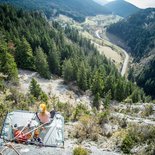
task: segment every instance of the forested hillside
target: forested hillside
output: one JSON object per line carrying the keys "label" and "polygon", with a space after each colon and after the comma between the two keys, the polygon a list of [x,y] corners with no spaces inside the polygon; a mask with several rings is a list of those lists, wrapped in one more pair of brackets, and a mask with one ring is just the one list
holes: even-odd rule
{"label": "forested hillside", "polygon": [[75,81],[81,90],[85,91],[90,88],[95,96],[94,102],[94,106],[99,107],[99,102],[98,102],[101,97],[106,97],[120,101],[127,99],[131,100],[132,102],[145,101],[146,97],[142,89],[139,88],[135,85],[130,82],[126,81],[125,78],[121,77],[114,65],[108,60],[103,56],[101,56],[94,46],[90,42],[90,40],[85,39],[80,36],[76,30],[72,29],[68,26],[66,26],[65,31],[60,27],[58,23],[53,22],[51,26],[46,21],[41,15],[40,13],[33,12],[26,12],[22,10],[17,10],[7,5],[0,5],[0,29],[1,33],[0,38],[1,38],[0,55],[1,62],[0,66],[0,70],[4,75],[8,75],[8,80],[15,82],[18,80],[17,73],[17,67],[19,68],[37,71],[40,75],[42,77],[49,79],[51,74],[56,74],[60,76],[63,76],[66,82]]}
{"label": "forested hillside", "polygon": [[129,46],[131,48],[131,52],[133,56],[135,56],[136,59],[139,59],[150,51],[154,47],[155,33],[155,13],[155,9],[151,8],[153,9],[147,9],[140,11],[137,13],[131,16],[130,17],[119,22],[110,26],[108,30],[108,32],[115,34],[115,35],[124,40],[128,47]]}
{"label": "forested hillside", "polygon": [[142,73],[141,71],[139,75],[138,73],[137,80],[138,85],[144,88],[146,93],[153,96],[155,99],[155,91],[154,93],[155,87],[155,56],[152,56],[152,60],[146,65],[144,67],[142,71]]}
{"label": "forested hillside", "polygon": [[139,11],[140,9],[135,6],[132,4],[124,0],[118,0],[110,2],[104,6],[113,13],[120,16],[125,17],[127,17]]}
{"label": "forested hillside", "polygon": [[49,18],[53,16],[55,16],[59,14],[63,14],[71,17],[78,21],[83,21],[85,20],[85,16],[91,16],[99,14],[107,14],[111,12],[106,9],[106,8],[96,3],[92,0],[70,0],[23,0],[0,0],[1,3],[7,3],[12,4],[16,6],[21,7],[25,9],[32,10],[42,10],[46,15]]}
{"label": "forested hillside", "polygon": [[155,86],[155,80],[154,59],[154,51],[153,53],[155,46],[155,9],[151,8],[150,9],[146,9],[139,12],[133,15],[127,19],[117,23],[109,27],[108,32],[112,33],[122,39],[127,45],[130,49],[132,56],[134,56],[136,62],[142,62],[142,68],[144,69],[139,69],[142,71],[137,75],[136,76],[137,82],[139,85],[144,87],[145,91],[153,96],[155,96],[154,90]]}

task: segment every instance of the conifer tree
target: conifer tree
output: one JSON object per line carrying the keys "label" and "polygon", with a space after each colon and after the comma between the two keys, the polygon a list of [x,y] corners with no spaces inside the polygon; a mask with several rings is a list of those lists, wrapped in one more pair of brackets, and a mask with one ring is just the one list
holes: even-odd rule
{"label": "conifer tree", "polygon": [[31,82],[29,88],[30,94],[33,95],[36,99],[46,102],[48,99],[47,95],[44,93],[40,87],[40,86],[34,78],[31,80]]}
{"label": "conifer tree", "polygon": [[56,74],[60,74],[60,54],[56,47],[56,45],[54,41],[52,41],[51,44],[51,50],[50,48],[48,58],[49,66],[51,73]]}
{"label": "conifer tree", "polygon": [[16,60],[18,67],[22,68],[23,69],[29,69],[33,70],[34,68],[34,60],[31,46],[30,45],[26,39],[24,38],[22,38],[21,42],[18,43],[16,51]]}
{"label": "conifer tree", "polygon": [[39,96],[40,96],[42,91],[39,84],[38,85],[37,81],[33,78],[31,81],[29,88],[30,92],[30,94],[37,98],[39,98]]}
{"label": "conifer tree", "polygon": [[8,51],[7,45],[6,42],[2,41],[2,42],[0,41],[1,42],[0,45],[0,72],[1,72],[5,75],[7,75],[7,80],[9,80],[16,83],[18,80],[18,73],[17,66],[15,62],[14,58]]}
{"label": "conifer tree", "polygon": [[115,99],[118,101],[123,101],[124,98],[125,100],[125,94],[124,96],[125,90],[123,83],[121,79],[120,78],[117,82],[115,89]]}
{"label": "conifer tree", "polygon": [[73,69],[74,69],[72,64],[70,60],[65,60],[63,66],[63,76],[64,80],[68,82],[68,81],[72,81],[73,79],[73,72],[74,74]]}
{"label": "conifer tree", "polygon": [[35,52],[36,53],[35,60],[35,64],[36,70],[40,75],[41,77],[45,78],[50,79],[50,73],[48,64],[47,60],[47,56],[46,55],[43,51],[41,47],[38,47]]}
{"label": "conifer tree", "polygon": [[88,79],[87,74],[87,70],[85,64],[84,66],[84,62],[83,61],[79,67],[77,75],[77,79],[78,85],[81,89],[85,91],[86,89],[87,91],[88,85],[87,77]]}
{"label": "conifer tree", "polygon": [[97,108],[98,110],[100,106],[100,100],[101,98],[99,93],[95,94],[95,96],[93,102],[93,106]]}
{"label": "conifer tree", "polygon": [[111,90],[109,90],[106,94],[104,103],[104,107],[107,109],[109,106],[111,98]]}
{"label": "conifer tree", "polygon": [[96,71],[94,76],[93,77],[91,89],[93,93],[94,94],[95,94],[99,93],[100,97],[102,93],[104,88],[104,82],[99,72],[100,71]]}

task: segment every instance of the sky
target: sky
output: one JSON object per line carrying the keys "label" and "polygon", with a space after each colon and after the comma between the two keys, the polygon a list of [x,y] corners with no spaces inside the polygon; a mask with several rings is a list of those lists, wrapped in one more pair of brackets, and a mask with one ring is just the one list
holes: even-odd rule
{"label": "sky", "polygon": [[[144,8],[153,7],[155,8],[155,0],[125,0],[131,3],[140,8]],[[109,0],[107,1],[111,1],[113,0]]]}

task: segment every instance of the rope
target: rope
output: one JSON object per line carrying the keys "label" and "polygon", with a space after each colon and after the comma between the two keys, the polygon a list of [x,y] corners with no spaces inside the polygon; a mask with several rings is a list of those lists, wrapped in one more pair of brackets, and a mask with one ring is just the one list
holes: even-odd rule
{"label": "rope", "polygon": [[21,155],[15,147],[10,143],[7,143],[3,145],[5,146],[0,153],[0,155],[3,155],[3,152],[8,149],[10,148],[10,149],[14,150],[14,151],[17,155]]}
{"label": "rope", "polygon": [[7,148],[8,150],[8,147],[4,147],[0,153],[0,155],[3,155],[3,153]]}
{"label": "rope", "polygon": [[37,129],[38,129],[47,124],[49,123],[47,122],[45,123],[44,123],[39,126],[28,132],[23,134],[24,136],[29,134],[36,130]]}
{"label": "rope", "polygon": [[20,134],[24,131],[29,124],[31,124],[32,121],[35,117],[34,116],[36,116],[36,112],[34,115],[31,119],[22,129],[22,131],[21,129],[18,135],[17,135],[12,139],[10,140],[13,141],[17,138],[18,138]]}

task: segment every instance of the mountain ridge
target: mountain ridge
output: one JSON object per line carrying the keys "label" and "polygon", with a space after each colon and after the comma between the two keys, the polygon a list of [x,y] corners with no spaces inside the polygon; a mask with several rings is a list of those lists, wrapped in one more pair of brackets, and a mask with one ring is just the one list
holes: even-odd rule
{"label": "mountain ridge", "polygon": [[32,0],[34,1],[28,0],[24,1],[18,0],[0,0],[0,3],[7,3],[11,4],[15,6],[21,7],[25,9],[25,8],[31,10],[39,10],[44,11],[47,17],[49,18],[56,15],[61,14],[63,14],[73,18],[74,19],[81,22],[82,21],[84,21],[86,16],[93,16],[99,14],[107,14],[111,13],[110,11],[105,8],[105,7],[100,5],[92,0],[84,0],[86,1],[80,0],[73,0],[75,1],[69,0],[44,0],[44,2],[41,0]]}
{"label": "mountain ridge", "polygon": [[122,0],[116,0],[111,2],[110,2],[104,5],[104,7],[105,7],[113,13],[123,17],[127,17],[139,11],[140,9],[134,5],[126,1]]}
{"label": "mountain ridge", "polygon": [[108,3],[108,1],[104,0],[105,1],[101,0],[92,0],[99,4],[104,6],[104,5]]}

